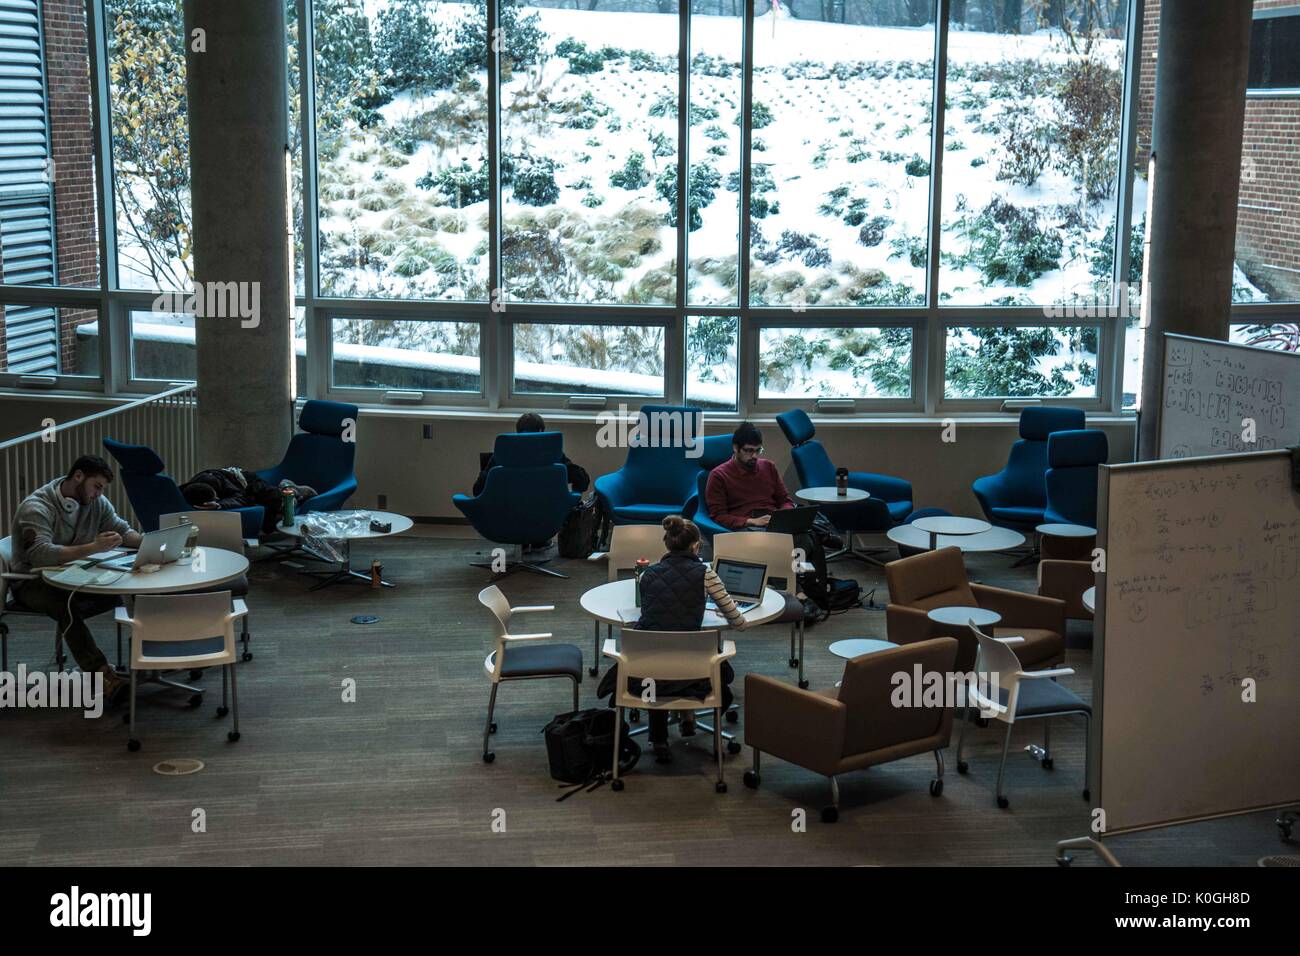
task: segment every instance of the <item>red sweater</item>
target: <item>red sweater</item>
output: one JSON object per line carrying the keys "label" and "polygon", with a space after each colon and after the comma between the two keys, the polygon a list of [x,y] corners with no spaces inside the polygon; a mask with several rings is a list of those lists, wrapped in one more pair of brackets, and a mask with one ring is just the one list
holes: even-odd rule
{"label": "red sweater", "polygon": [[736,530],[744,528],[753,510],[768,512],[795,506],[775,466],[770,460],[759,459],[753,472],[746,470],[733,458],[711,470],[706,487],[706,497],[710,516],[722,526]]}

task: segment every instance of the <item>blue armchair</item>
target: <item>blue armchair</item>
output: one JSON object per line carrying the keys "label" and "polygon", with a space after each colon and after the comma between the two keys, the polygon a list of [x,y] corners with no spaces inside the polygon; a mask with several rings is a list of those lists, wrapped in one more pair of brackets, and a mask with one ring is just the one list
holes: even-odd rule
{"label": "blue armchair", "polygon": [[[684,447],[656,447],[645,444],[629,447],[625,464],[619,471],[597,477],[593,486],[612,525],[656,524],[669,515],[682,513],[689,498],[694,494],[703,456],[688,457]],[[664,414],[693,416],[691,435],[700,436],[701,411],[697,407],[643,406],[642,412],[651,423]],[[705,455],[718,445],[709,446],[705,440]]]}
{"label": "blue armchair", "polygon": [[706,492],[706,488],[711,469],[701,469],[697,477],[696,492],[688,501],[684,507],[682,514],[696,524],[705,540],[711,542],[715,534],[729,533],[731,529],[726,528],[715,521],[709,513]]}
{"label": "blue armchair", "polygon": [[[154,450],[146,446],[128,444],[104,437],[103,446],[119,464],[122,481],[131,504],[140,522],[141,530],[146,532],[159,530],[160,515],[192,511],[193,507],[184,498],[176,481],[164,472],[165,464]],[[233,510],[241,516],[243,537],[256,539],[260,534],[264,517],[263,506],[249,506]]]}
{"label": "blue armchair", "polygon": [[1044,517],[1045,522],[1074,524],[1097,528],[1097,501],[1098,465],[1106,463],[1108,456],[1108,441],[1105,432],[1094,429],[1056,431],[1048,438],[1048,457],[1049,467],[1045,474],[1046,502]]}
{"label": "blue armchair", "polygon": [[998,473],[978,478],[972,483],[972,490],[986,517],[992,524],[1030,533],[1039,524],[1043,523],[1046,504],[1045,476],[1048,465],[1048,438],[1053,432],[1085,428],[1085,415],[1082,409],[1049,406],[1023,408],[1019,420],[1019,440],[1012,445],[1006,466]]}
{"label": "blue armchair", "polygon": [[[853,547],[853,535],[857,533],[882,533],[907,520],[913,510],[912,485],[904,479],[879,474],[849,471],[847,480],[848,486],[868,492],[871,497],[860,501],[823,505],[821,510],[834,525],[846,532],[845,548],[827,556],[828,560],[848,554],[876,564],[883,564],[873,556],[876,552],[861,551]],[[777,422],[792,446],[792,456],[802,488],[834,486],[836,482],[836,470],[822,444],[815,439],[815,427],[806,413],[799,408],[777,415]]]}
{"label": "blue armchair", "polygon": [[352,404],[309,399],[303,406],[298,423],[302,431],[292,437],[283,459],[278,465],[255,473],[274,486],[287,477],[296,484],[311,486],[317,492],[316,496],[305,501],[298,510],[302,512],[339,510],[357,488],[354,466],[356,442],[343,440],[346,419],[356,423],[359,415],[359,408]]}
{"label": "blue armchair", "polygon": [[[488,472],[482,493],[475,497],[459,494],[453,495],[453,502],[479,534],[492,543],[522,546],[549,539],[558,532],[570,512],[581,500],[582,495],[569,491],[567,469],[560,461],[562,453],[562,435],[557,432],[498,434],[494,449],[494,465]],[[567,575],[542,566],[543,561],[521,557],[517,563],[507,563],[504,571],[494,574],[493,581],[520,569],[564,579]],[[473,566],[491,568],[493,562],[472,562]]]}

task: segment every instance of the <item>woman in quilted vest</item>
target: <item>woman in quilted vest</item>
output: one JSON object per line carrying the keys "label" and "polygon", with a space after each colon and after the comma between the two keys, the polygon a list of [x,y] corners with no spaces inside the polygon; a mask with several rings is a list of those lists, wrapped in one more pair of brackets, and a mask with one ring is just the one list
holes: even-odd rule
{"label": "woman in quilted vest", "polygon": [[[711,599],[731,627],[744,628],[745,619],[711,566],[700,560],[701,535],[696,524],[677,515],[664,518],[664,542],[669,551],[641,574],[641,613],[637,628],[646,630],[669,631],[692,631],[701,629],[707,600]],[[668,711],[649,711],[649,737],[658,763],[670,763],[672,758],[668,745]],[[692,681],[668,681],[660,683],[658,693],[667,696],[709,693],[708,679]],[[723,662],[723,709],[730,707],[733,697],[730,686],[735,674],[729,662]],[[680,728],[684,737],[694,734],[694,717],[688,712],[683,714]]]}

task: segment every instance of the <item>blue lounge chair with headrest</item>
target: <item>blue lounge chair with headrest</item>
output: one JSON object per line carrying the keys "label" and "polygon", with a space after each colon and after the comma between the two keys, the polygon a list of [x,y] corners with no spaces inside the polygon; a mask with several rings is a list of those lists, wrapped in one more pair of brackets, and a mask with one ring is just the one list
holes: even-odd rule
{"label": "blue lounge chair with headrest", "polygon": [[1105,463],[1108,457],[1108,441],[1105,432],[1095,429],[1083,429],[1053,432],[1048,439],[1048,455],[1049,467],[1045,475],[1046,503],[1044,518],[1047,523],[1075,524],[1096,529],[1097,522],[1097,502],[1098,466]]}
{"label": "blue lounge chair with headrest", "polygon": [[[697,447],[686,448],[682,441],[671,442],[663,440],[670,436],[667,427],[655,428],[661,422],[677,422],[672,436],[690,436],[696,443],[700,442],[701,409],[682,406],[642,406],[643,421],[651,425],[652,433],[639,443],[629,446],[625,465],[616,472],[600,476],[594,482],[595,491],[611,524],[657,524],[669,515],[682,513],[687,502],[695,493],[703,452],[717,447],[706,445],[700,455],[687,455]],[[688,419],[692,422],[689,430],[683,426]]]}
{"label": "blue lounge chair with headrest", "polygon": [[[907,520],[913,510],[912,485],[904,479],[880,474],[849,471],[847,479],[848,487],[867,491],[871,497],[857,501],[823,505],[821,510],[836,527],[846,532],[845,548],[826,556],[828,560],[845,555],[851,555],[875,564],[884,564],[874,556],[884,550],[863,551],[853,547],[853,535],[860,533],[883,533]],[[816,430],[808,415],[800,408],[777,415],[778,424],[792,446],[792,457],[802,488],[835,486],[836,470],[821,442],[815,439]]]}
{"label": "blue lounge chair with headrest", "polygon": [[303,405],[298,422],[301,432],[292,436],[284,457],[278,465],[255,473],[274,486],[286,478],[296,484],[310,486],[317,494],[303,502],[297,509],[301,512],[338,511],[358,487],[354,469],[356,444],[349,431],[349,421],[354,429],[359,417],[359,408],[353,404],[310,399]]}
{"label": "blue lounge chair with headrest", "polygon": [[988,520],[993,524],[1028,533],[1045,521],[1046,497],[1045,475],[1048,467],[1048,439],[1054,432],[1085,428],[1085,415],[1082,409],[1054,406],[1041,406],[1022,409],[1019,420],[1019,440],[1012,445],[1006,465],[1000,472],[978,478],[972,483],[972,490]]}
{"label": "blue lounge chair with headrest", "polygon": [[[562,462],[562,435],[558,432],[499,434],[495,442],[492,467],[488,471],[482,493],[474,498],[460,493],[453,496],[453,502],[479,534],[492,543],[522,546],[548,540],[558,532],[572,509],[581,501],[581,495],[569,490],[567,468]],[[493,581],[520,569],[564,579],[567,575],[542,566],[544,559],[521,557],[519,561],[506,563],[504,569],[494,574]],[[471,562],[476,567],[493,568],[493,562]]]}
{"label": "blue lounge chair with headrest", "polygon": [[[193,511],[193,506],[187,502],[174,478],[165,473],[165,464],[155,451],[147,446],[124,443],[106,437],[103,441],[104,447],[120,466],[120,475],[132,507],[140,523],[140,530],[146,532],[159,530],[160,515]],[[253,539],[260,536],[265,510],[259,505],[230,509],[241,515],[243,537]]]}

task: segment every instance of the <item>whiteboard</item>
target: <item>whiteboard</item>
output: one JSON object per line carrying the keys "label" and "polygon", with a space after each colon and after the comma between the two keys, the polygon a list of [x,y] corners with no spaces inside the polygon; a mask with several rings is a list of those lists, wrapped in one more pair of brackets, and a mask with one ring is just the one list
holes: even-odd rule
{"label": "whiteboard", "polygon": [[[1163,398],[1159,421],[1159,458],[1174,458],[1281,449],[1300,442],[1300,354],[1167,333],[1165,339]],[[1243,418],[1255,421],[1255,443],[1243,441]]]}
{"label": "whiteboard", "polygon": [[[1105,556],[1104,587],[1098,586],[1094,652],[1094,793],[1106,815],[1104,835],[1300,803],[1300,494],[1292,487],[1290,454],[1280,451],[1101,466],[1099,480],[1099,542]],[[1245,679],[1255,681],[1255,702],[1243,701]]]}

